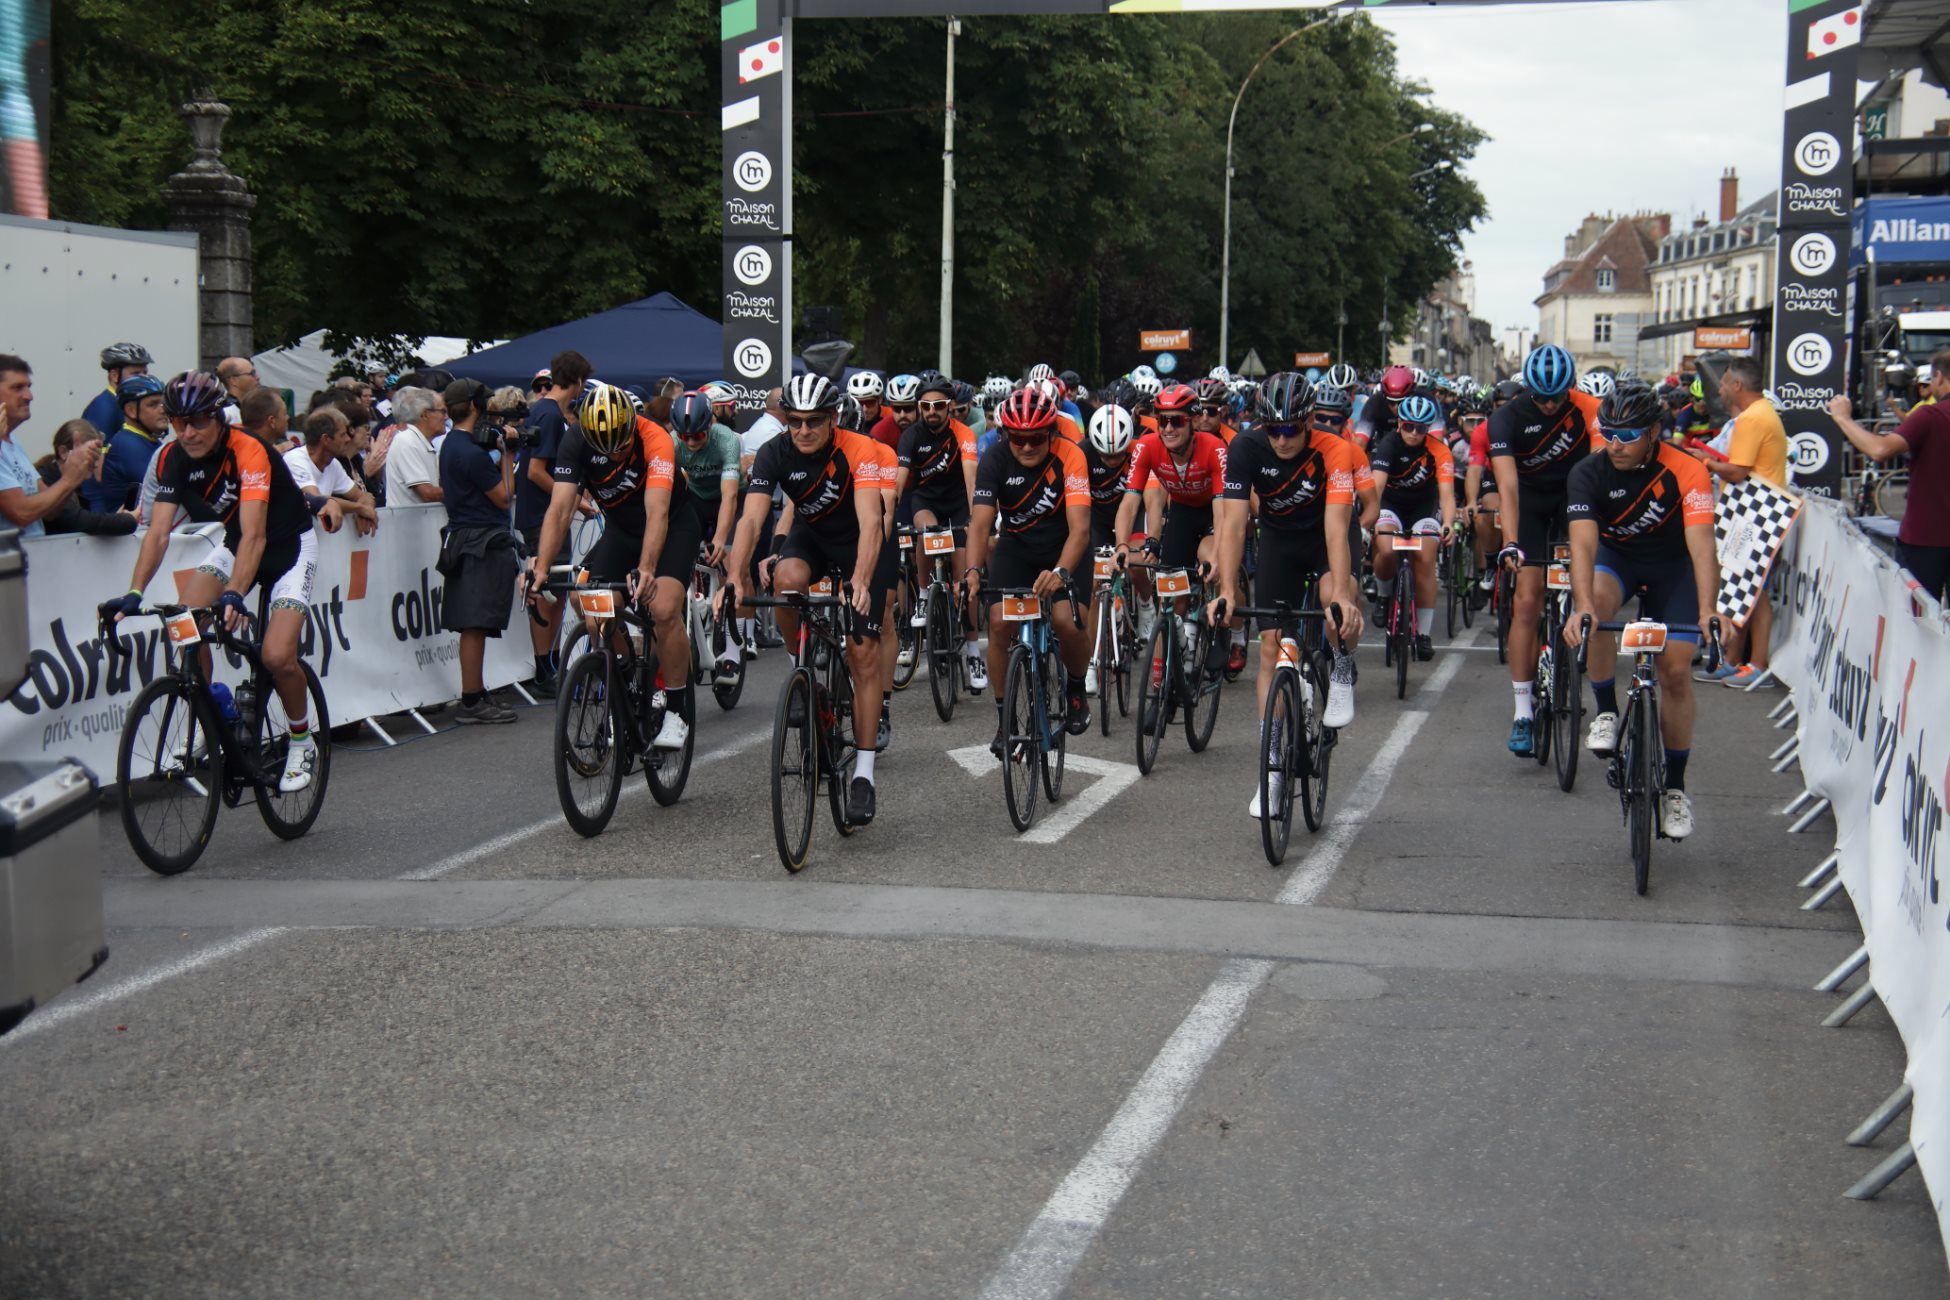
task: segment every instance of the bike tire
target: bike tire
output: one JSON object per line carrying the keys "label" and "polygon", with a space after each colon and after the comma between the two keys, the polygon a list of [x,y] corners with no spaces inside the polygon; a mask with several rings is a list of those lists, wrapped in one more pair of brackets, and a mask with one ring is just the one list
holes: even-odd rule
{"label": "bike tire", "polygon": [[[121,819],[125,833],[139,860],[159,875],[176,875],[194,865],[210,841],[224,785],[225,754],[220,734],[221,721],[209,699],[196,699],[202,689],[189,678],[172,674],[156,678],[140,691],[128,709],[118,742],[116,771]],[[170,764],[159,761],[175,747],[178,734],[185,763]],[[154,714],[153,740],[144,745],[142,722]],[[173,823],[182,833],[165,838],[164,829]],[[157,815],[145,819],[145,810]]]}
{"label": "bike tire", "polygon": [[[1293,802],[1294,756],[1305,729],[1296,674],[1283,670],[1276,675],[1267,698],[1266,731],[1279,728],[1280,743],[1270,751],[1264,735],[1257,741],[1259,778],[1261,843],[1270,866],[1282,865],[1290,839]],[[1273,789],[1275,776],[1280,779],[1277,798]]]}
{"label": "bike tire", "polygon": [[942,722],[951,722],[960,691],[960,648],[957,629],[949,624],[953,614],[946,589],[935,589],[928,602],[926,637],[930,686],[936,712]]}
{"label": "bike tire", "polygon": [[1066,765],[1068,710],[1066,673],[1053,643],[1039,658],[1042,666],[1043,718],[1038,722],[1045,735],[1054,738],[1039,748],[1038,764],[1044,795],[1051,804],[1061,800]]}
{"label": "bike tire", "polygon": [[1332,751],[1337,741],[1337,732],[1325,727],[1323,719],[1327,692],[1331,678],[1332,653],[1322,649],[1313,658],[1313,680],[1303,686],[1303,715],[1306,725],[1305,752],[1296,752],[1296,759],[1306,774],[1303,813],[1309,830],[1317,832],[1326,824],[1325,810],[1330,776]]}
{"label": "bike tire", "polygon": [[1115,635],[1119,638],[1119,652],[1116,657],[1116,695],[1119,717],[1129,717],[1131,707],[1132,665],[1140,650],[1135,627],[1131,621],[1128,605],[1121,600],[1113,600],[1113,623]]}
{"label": "bike tire", "polygon": [[1532,756],[1540,767],[1550,763],[1556,724],[1554,688],[1557,657],[1546,618],[1546,626],[1540,630],[1539,650],[1532,677],[1533,722],[1533,747]]}
{"label": "bike tire", "polygon": [[[1164,733],[1170,724],[1169,698],[1175,688],[1172,682],[1169,643],[1171,619],[1160,616],[1147,650],[1133,667],[1137,677],[1137,719],[1136,736],[1137,764],[1142,774],[1148,775],[1155,765]],[[1157,685],[1153,685],[1153,666],[1161,672]],[[1156,715],[1147,722],[1147,713],[1153,711]]]}
{"label": "bike tire", "polygon": [[1555,771],[1561,791],[1568,793],[1574,789],[1582,739],[1582,681],[1575,654],[1559,654],[1555,665],[1552,682],[1552,716],[1557,729],[1554,754]]}
{"label": "bike tire", "polygon": [[1223,672],[1213,677],[1206,666],[1217,637],[1225,633],[1224,628],[1212,628],[1201,621],[1193,645],[1193,653],[1182,680],[1186,696],[1184,726],[1188,747],[1195,753],[1203,752],[1208,746],[1215,727],[1222,690],[1226,680]]}
{"label": "bike tire", "polygon": [[1462,617],[1465,630],[1473,626],[1473,598],[1479,577],[1479,573],[1475,564],[1473,548],[1465,548],[1466,563],[1459,563],[1459,581],[1462,587],[1462,592],[1460,600]]}
{"label": "bike tire", "polygon": [[621,727],[615,708],[616,693],[605,654],[591,650],[574,659],[559,681],[553,732],[553,766],[559,800],[567,823],[582,837],[594,837],[603,831],[614,812],[622,783]]}
{"label": "bike tire", "polygon": [[1494,590],[1496,608],[1497,654],[1499,664],[1507,664],[1508,641],[1514,600],[1514,578],[1505,567],[1499,564]]}
{"label": "bike tire", "polygon": [[923,649],[924,629],[917,630],[912,625],[910,616],[919,603],[918,588],[910,572],[903,580],[903,598],[897,602],[897,650],[908,654],[908,662],[903,666],[897,657],[892,685],[895,691],[905,690],[914,678]]}
{"label": "bike tire", "polygon": [[1652,711],[1648,708],[1637,709],[1631,739],[1633,752],[1628,759],[1627,778],[1631,799],[1629,821],[1635,893],[1643,897],[1649,888],[1649,872],[1658,794],[1654,787]]}
{"label": "bike tire", "polygon": [[810,670],[796,666],[789,674],[781,690],[776,710],[771,749],[770,780],[771,807],[776,846],[783,866],[790,873],[796,873],[806,866],[820,776],[820,752]]}
{"label": "bike tire", "polygon": [[1404,561],[1398,565],[1394,580],[1395,588],[1391,603],[1390,641],[1395,672],[1398,699],[1405,698],[1408,675],[1408,664],[1413,652],[1412,630],[1414,618],[1410,565]]}
{"label": "bike tire", "polygon": [[1039,790],[1037,721],[1034,703],[1028,649],[1019,643],[1011,648],[1006,672],[1003,715],[1003,780],[1006,806],[1016,832],[1026,831],[1034,823]]}
{"label": "bike tire", "polygon": [[[710,620],[712,661],[712,695],[722,711],[728,711],[734,708],[741,699],[749,665],[741,647],[737,647],[730,639],[730,630],[722,616],[714,612]],[[731,671],[727,683],[722,653],[728,648],[736,651],[735,666]]]}
{"label": "bike tire", "polygon": [[311,782],[302,790],[287,794],[277,788],[288,749],[288,719],[266,673],[257,684],[260,698],[258,748],[262,780],[257,787],[258,810],[267,827],[280,839],[293,840],[305,835],[315,822],[323,806],[330,775],[332,748],[330,715],[321,684],[309,663],[299,663],[305,680],[312,737],[318,756]]}
{"label": "bike tire", "polygon": [[850,820],[847,809],[847,790],[853,765],[848,751],[856,748],[848,740],[854,729],[854,700],[851,677],[844,653],[835,653],[828,662],[823,690],[819,691],[820,711],[817,720],[823,731],[826,750],[826,778],[830,818],[835,830],[842,838],[850,837],[859,827]]}
{"label": "bike tire", "polygon": [[1446,606],[1445,635],[1448,640],[1453,641],[1456,635],[1458,605],[1461,599],[1457,586],[1457,579],[1460,566],[1455,556],[1455,544],[1452,542],[1448,551],[1449,561],[1446,574],[1442,576],[1441,586],[1446,594]]}
{"label": "bike tire", "polygon": [[687,782],[693,759],[696,740],[696,689],[687,693],[687,707],[680,715],[686,724],[687,732],[683,747],[675,751],[648,750],[643,758],[646,781],[653,798],[661,806],[671,806],[678,802]]}
{"label": "bike tire", "polygon": [[1101,735],[1108,737],[1110,733],[1110,699],[1117,686],[1114,680],[1116,659],[1114,638],[1116,633],[1112,618],[1112,603],[1107,594],[1095,601],[1095,637],[1092,649],[1092,658],[1098,682],[1097,700],[1098,722]]}

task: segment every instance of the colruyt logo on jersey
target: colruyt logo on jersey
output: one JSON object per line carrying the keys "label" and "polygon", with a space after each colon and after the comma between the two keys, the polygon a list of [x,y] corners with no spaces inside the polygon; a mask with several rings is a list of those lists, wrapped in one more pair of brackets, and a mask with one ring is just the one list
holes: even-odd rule
{"label": "colruyt logo on jersey", "polygon": [[1846,196],[1844,187],[1837,185],[1813,185],[1803,182],[1793,182],[1783,187],[1782,191],[1788,215],[1823,215],[1845,220],[1848,215],[1845,200]]}
{"label": "colruyt logo on jersey", "polygon": [[1779,410],[1825,411],[1828,403],[1834,396],[1837,390],[1831,386],[1805,385],[1798,382],[1783,382],[1772,389]]}

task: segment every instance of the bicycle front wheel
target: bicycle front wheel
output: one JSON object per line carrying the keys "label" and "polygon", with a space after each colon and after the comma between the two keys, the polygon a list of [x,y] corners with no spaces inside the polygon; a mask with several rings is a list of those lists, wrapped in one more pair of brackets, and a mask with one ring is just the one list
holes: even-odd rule
{"label": "bicycle front wheel", "polygon": [[1039,745],[1038,764],[1044,794],[1051,804],[1061,799],[1067,752],[1067,674],[1053,646],[1040,655],[1042,706],[1037,724],[1039,735],[1045,738],[1045,743]]}
{"label": "bicycle front wheel", "polygon": [[1494,589],[1496,607],[1497,653],[1499,665],[1507,663],[1507,651],[1514,599],[1514,577],[1500,563]]}
{"label": "bicycle front wheel", "polygon": [[1331,669],[1331,653],[1323,650],[1316,653],[1310,678],[1302,687],[1302,715],[1305,723],[1304,750],[1297,756],[1305,772],[1303,813],[1309,830],[1318,832],[1324,825],[1332,753],[1338,734],[1324,727],[1323,714]]}
{"label": "bicycle front wheel", "polygon": [[1413,651],[1413,636],[1414,613],[1412,602],[1412,580],[1409,574],[1409,564],[1402,562],[1396,572],[1394,598],[1391,603],[1392,617],[1390,635],[1398,699],[1405,698],[1408,675],[1408,663]]}
{"label": "bicycle front wheel", "polygon": [[559,799],[567,822],[580,836],[591,837],[601,834],[613,814],[621,789],[623,769],[613,691],[605,655],[597,650],[581,654],[561,676],[556,703],[553,764]]}
{"label": "bicycle front wheel", "polygon": [[1554,666],[1551,690],[1551,718],[1557,733],[1554,742],[1555,771],[1561,790],[1568,793],[1574,788],[1581,742],[1583,708],[1581,689],[1582,682],[1575,653],[1559,653]]}
{"label": "bicycle front wheel", "polygon": [[1657,798],[1654,776],[1654,733],[1650,709],[1641,707],[1631,710],[1633,715],[1626,739],[1631,751],[1625,756],[1625,770],[1629,800],[1628,818],[1635,891],[1640,897],[1647,893]]}
{"label": "bicycle front wheel", "polygon": [[1116,639],[1118,634],[1113,614],[1114,607],[1110,597],[1105,595],[1098,598],[1095,623],[1096,637],[1093,654],[1098,686],[1097,697],[1098,720],[1101,734],[1106,737],[1110,735],[1111,698],[1113,693],[1122,694],[1123,682],[1117,678],[1118,660]]}
{"label": "bicycle front wheel", "polygon": [[300,662],[305,682],[311,738],[317,754],[310,782],[297,792],[283,793],[279,786],[290,745],[290,720],[267,675],[260,681],[259,764],[261,781],[257,789],[259,811],[268,828],[282,840],[298,839],[311,828],[323,806],[330,771],[332,748],[329,714],[320,682],[309,664]]}
{"label": "bicycle front wheel", "polygon": [[776,846],[785,870],[796,873],[806,865],[819,782],[819,748],[811,673],[805,667],[797,667],[788,675],[777,705],[771,751],[771,803]]}
{"label": "bicycle front wheel", "polygon": [[1260,829],[1263,850],[1270,865],[1281,866],[1289,843],[1294,792],[1289,786],[1297,774],[1294,755],[1298,745],[1305,742],[1297,676],[1289,671],[1277,672],[1267,698],[1263,733],[1258,742],[1259,760]]}
{"label": "bicycle front wheel", "polygon": [[936,587],[929,592],[926,630],[926,647],[931,692],[938,717],[944,722],[951,721],[959,695],[960,663],[959,627],[954,626],[954,612],[946,590]]}
{"label": "bicycle front wheel", "polygon": [[1556,668],[1556,654],[1550,633],[1549,622],[1547,618],[1539,632],[1539,648],[1532,679],[1532,695],[1535,720],[1533,728],[1533,756],[1540,767],[1548,765],[1556,727],[1554,684]]}
{"label": "bicycle front wheel", "polygon": [[1212,628],[1201,622],[1183,678],[1183,688],[1186,695],[1184,724],[1188,747],[1195,753],[1203,752],[1209,744],[1215,725],[1225,676],[1212,673],[1207,666],[1216,638],[1227,634],[1225,628]]}
{"label": "bicycle front wheel", "polygon": [[1029,650],[1019,643],[1010,650],[1004,696],[1003,721],[1003,779],[1006,803],[1013,826],[1018,832],[1027,830],[1034,823],[1038,793],[1039,740]]}
{"label": "bicycle front wheel", "polygon": [[[649,749],[644,757],[644,771],[649,790],[658,805],[673,806],[681,797],[692,763],[696,737],[696,689],[686,693],[687,706],[679,715],[686,724],[686,735],[682,747],[675,750]],[[660,728],[662,719],[652,718],[653,726]]]}
{"label": "bicycle front wheel", "polygon": [[218,730],[219,719],[198,685],[188,677],[161,676],[142,689],[129,708],[118,745],[117,776],[121,818],[129,843],[144,864],[160,875],[180,874],[195,863],[210,840],[224,783],[224,754]]}
{"label": "bicycle front wheel", "polygon": [[1162,740],[1170,720],[1168,701],[1173,690],[1169,649],[1172,619],[1160,616],[1146,651],[1134,665],[1137,676],[1138,725],[1135,732],[1137,764],[1141,773],[1148,775],[1154,767]]}

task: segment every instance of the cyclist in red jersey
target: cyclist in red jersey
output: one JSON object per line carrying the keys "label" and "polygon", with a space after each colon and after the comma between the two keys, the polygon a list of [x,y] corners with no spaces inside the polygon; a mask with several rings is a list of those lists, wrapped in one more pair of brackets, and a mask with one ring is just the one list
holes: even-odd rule
{"label": "cyclist in red jersey", "polygon": [[1180,384],[1161,392],[1157,401],[1159,432],[1142,435],[1135,444],[1126,483],[1126,496],[1116,523],[1120,556],[1127,553],[1139,502],[1154,479],[1163,487],[1168,502],[1161,534],[1160,563],[1171,568],[1200,566],[1209,571],[1216,558],[1211,504],[1224,486],[1225,446],[1215,434],[1194,432],[1191,426],[1192,390]]}

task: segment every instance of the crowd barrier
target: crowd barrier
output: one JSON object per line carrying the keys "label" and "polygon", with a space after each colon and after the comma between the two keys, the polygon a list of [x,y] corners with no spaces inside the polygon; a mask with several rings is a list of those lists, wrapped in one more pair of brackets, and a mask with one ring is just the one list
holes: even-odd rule
{"label": "crowd barrier", "polygon": [[[446,511],[427,507],[381,509],[377,534],[360,538],[349,524],[334,534],[319,534],[319,564],[302,650],[321,682],[334,726],[449,702],[459,695],[458,634],[440,630],[443,581],[435,566]],[[0,757],[17,761],[73,757],[87,764],[104,780],[113,780],[116,746],[126,711],[138,691],[166,667],[159,620],[133,620],[118,638],[124,653],[111,668],[97,629],[96,605],[122,591],[134,564],[140,538],[67,535],[25,541],[31,646],[26,679],[0,706]],[[491,689],[533,677],[533,661],[525,614],[510,591],[511,621],[503,637],[489,639],[483,679]],[[219,529],[173,534],[163,564],[145,594],[150,603],[177,600],[175,574],[192,569],[222,540]],[[217,677],[234,682],[240,673],[218,655]]]}
{"label": "crowd barrier", "polygon": [[1938,867],[1950,770],[1950,619],[1854,525],[1836,502],[1809,496],[1789,551],[1772,669],[1788,686],[1797,740],[1777,751],[1780,771],[1797,758],[1806,790],[1786,811],[1799,813],[1798,830],[1831,811],[1835,830],[1835,854],[1803,884],[1815,886],[1831,866],[1860,918],[1865,950],[1822,983],[1837,990],[1867,955],[1868,980],[1851,1003],[1879,997],[1903,1040],[1907,1055],[1905,1086],[1865,1128],[1872,1133],[1913,1098],[1909,1146],[1851,1194],[1871,1195],[1913,1157],[1928,1183],[1946,1243],[1950,1241],[1950,892],[1943,889]]}

